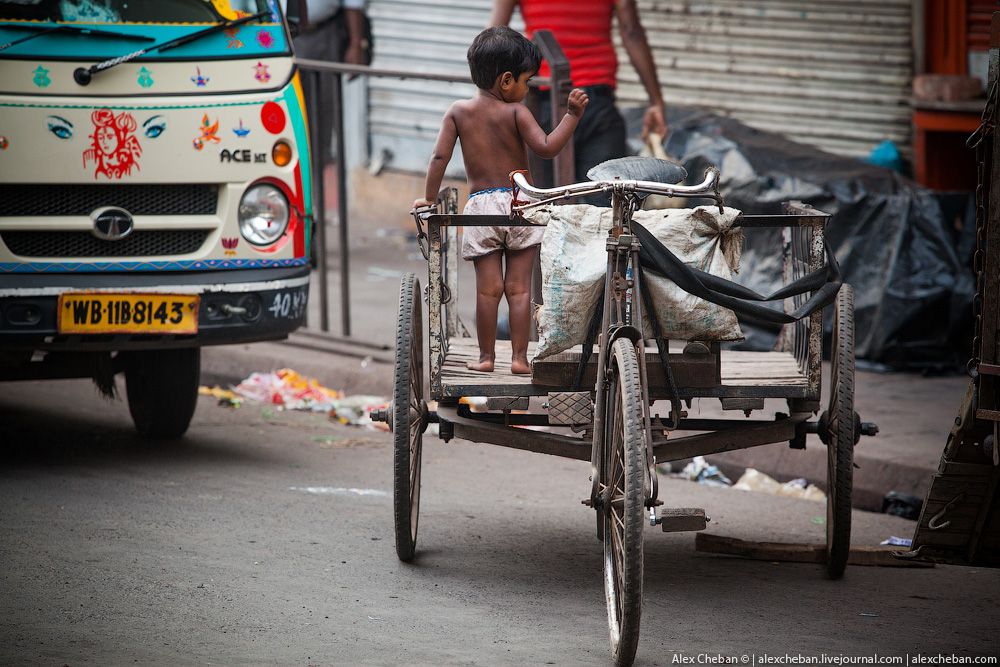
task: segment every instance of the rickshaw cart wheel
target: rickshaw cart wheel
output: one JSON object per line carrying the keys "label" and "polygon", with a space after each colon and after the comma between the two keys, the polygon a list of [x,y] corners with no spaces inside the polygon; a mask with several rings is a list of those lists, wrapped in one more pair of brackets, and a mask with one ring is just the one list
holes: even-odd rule
{"label": "rickshaw cart wheel", "polygon": [[837,579],[843,576],[849,555],[850,546],[853,474],[853,449],[857,439],[857,422],[854,409],[855,377],[854,296],[852,287],[846,283],[841,286],[835,304],[831,356],[830,396],[827,412],[821,416],[821,422],[825,421],[827,434],[828,465],[826,570],[830,578]]}
{"label": "rickshaw cart wheel", "polygon": [[[644,505],[645,495],[645,447],[638,359],[632,340],[621,338],[613,342],[605,422],[605,450],[602,474],[602,490],[608,500],[602,508],[604,545],[604,577],[612,656],[615,667],[628,666],[633,662],[638,642],[642,602]],[[610,494],[606,493],[608,485],[612,488]]]}
{"label": "rickshaw cart wheel", "polygon": [[404,274],[400,289],[395,352],[394,389],[390,415],[394,446],[394,518],[396,551],[399,559],[408,562],[414,558],[418,523],[421,475],[422,435],[426,425],[427,411],[423,393],[423,338],[420,283],[412,273]]}

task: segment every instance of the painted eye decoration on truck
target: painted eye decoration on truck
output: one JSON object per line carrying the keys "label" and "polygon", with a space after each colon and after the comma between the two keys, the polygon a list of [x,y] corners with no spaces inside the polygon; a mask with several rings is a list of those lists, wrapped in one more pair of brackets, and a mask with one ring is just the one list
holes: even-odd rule
{"label": "painted eye decoration on truck", "polygon": [[95,130],[89,137],[92,143],[90,148],[83,152],[83,164],[86,169],[89,161],[95,163],[95,180],[101,174],[110,179],[119,179],[139,168],[138,159],[142,153],[142,149],[135,134],[137,127],[137,122],[131,114],[123,111],[117,115],[109,108],[92,111],[91,118]]}
{"label": "painted eye decoration on truck", "polygon": [[58,116],[51,115],[46,118],[48,130],[54,135],[60,139],[65,140],[71,139],[73,135],[73,125],[70,121]]}
{"label": "painted eye decoration on truck", "polygon": [[154,115],[148,119],[143,123],[144,133],[147,138],[154,139],[160,136],[166,129],[166,121],[162,115]]}

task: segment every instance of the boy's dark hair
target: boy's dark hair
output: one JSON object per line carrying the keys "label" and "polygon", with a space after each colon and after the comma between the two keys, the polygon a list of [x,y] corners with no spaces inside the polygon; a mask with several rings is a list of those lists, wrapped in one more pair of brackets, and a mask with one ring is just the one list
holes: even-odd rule
{"label": "boy's dark hair", "polygon": [[468,50],[467,57],[473,82],[479,89],[490,89],[498,77],[508,70],[515,78],[526,72],[537,73],[541,62],[541,54],[538,48],[521,34],[505,26],[487,28],[477,35]]}

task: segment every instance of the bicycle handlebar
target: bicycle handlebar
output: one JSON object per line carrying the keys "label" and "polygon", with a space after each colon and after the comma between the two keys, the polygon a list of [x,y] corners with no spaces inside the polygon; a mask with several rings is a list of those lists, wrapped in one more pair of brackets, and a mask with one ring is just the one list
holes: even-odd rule
{"label": "bicycle handlebar", "polygon": [[521,192],[541,200],[539,201],[513,206],[514,210],[519,211],[546,204],[559,199],[616,190],[673,196],[708,196],[719,201],[720,197],[718,192],[719,170],[713,167],[707,170],[703,181],[696,185],[681,185],[639,180],[625,180],[621,179],[583,182],[552,188],[539,188],[530,184],[522,172],[515,173],[512,178],[514,184]]}

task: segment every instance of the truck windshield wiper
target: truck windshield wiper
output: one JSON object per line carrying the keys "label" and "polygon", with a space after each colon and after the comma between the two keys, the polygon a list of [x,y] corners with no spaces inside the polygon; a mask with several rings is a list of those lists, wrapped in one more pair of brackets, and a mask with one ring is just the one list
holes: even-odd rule
{"label": "truck windshield wiper", "polygon": [[4,29],[31,31],[32,34],[0,45],[0,51],[45,35],[61,32],[80,35],[114,38],[136,41],[153,41],[153,37],[129,33],[125,33],[95,28],[88,28],[72,25],[60,24],[52,26],[42,26],[30,24],[12,24],[0,25]]}
{"label": "truck windshield wiper", "polygon": [[151,52],[161,52],[187,44],[203,37],[246,24],[269,16],[271,12],[267,11],[233,20],[221,22],[199,31],[170,40],[166,42],[141,49],[125,55],[109,59],[85,68],[81,67],[74,71],[74,80],[83,87],[89,84],[94,74],[110,69],[120,64],[126,63]]}

